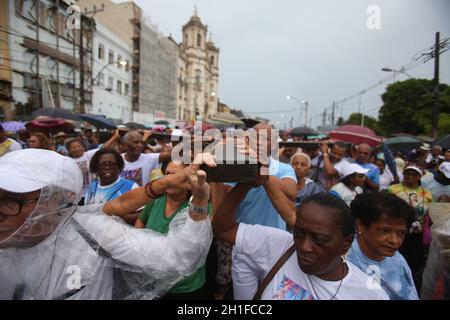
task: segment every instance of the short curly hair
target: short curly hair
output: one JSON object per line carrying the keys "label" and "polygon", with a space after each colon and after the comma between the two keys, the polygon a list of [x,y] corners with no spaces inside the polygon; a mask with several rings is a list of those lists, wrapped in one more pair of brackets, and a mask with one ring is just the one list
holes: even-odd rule
{"label": "short curly hair", "polygon": [[357,219],[366,227],[368,227],[380,218],[383,213],[392,218],[405,221],[408,230],[416,218],[416,213],[413,207],[412,207],[402,199],[392,194],[384,192],[376,192],[374,193],[368,193],[357,195],[350,205],[352,213],[356,219]]}
{"label": "short curly hair", "polygon": [[103,148],[96,152],[93,156],[90,161],[90,165],[89,166],[90,172],[96,174],[98,171],[98,167],[99,161],[101,156],[107,154],[112,154],[115,158],[120,172],[123,170],[124,166],[124,161],[122,157],[115,149],[109,148]]}
{"label": "short curly hair", "polygon": [[302,207],[310,203],[313,203],[330,209],[335,217],[336,222],[341,228],[343,236],[355,235],[355,221],[353,216],[346,202],[341,199],[329,194],[325,193],[318,193],[313,195],[306,198],[297,209],[297,215],[298,215]]}

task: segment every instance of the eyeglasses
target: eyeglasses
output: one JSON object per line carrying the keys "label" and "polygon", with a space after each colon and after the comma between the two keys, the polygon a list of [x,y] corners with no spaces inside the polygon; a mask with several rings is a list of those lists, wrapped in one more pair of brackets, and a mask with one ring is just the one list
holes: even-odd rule
{"label": "eyeglasses", "polygon": [[1,199],[0,202],[0,221],[1,221],[7,218],[6,217],[19,215],[23,207],[35,202],[39,200],[39,198],[37,198],[31,199],[27,201],[23,201],[18,199],[14,199],[10,198],[11,199]]}
{"label": "eyeglasses", "polygon": [[115,167],[117,166],[117,163],[115,162],[103,162],[98,164],[98,168],[103,169]]}

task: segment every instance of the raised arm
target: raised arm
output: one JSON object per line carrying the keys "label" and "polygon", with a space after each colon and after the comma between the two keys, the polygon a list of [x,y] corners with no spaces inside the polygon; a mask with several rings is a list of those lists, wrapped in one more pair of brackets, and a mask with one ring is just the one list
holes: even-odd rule
{"label": "raised arm", "polygon": [[110,139],[106,142],[104,143],[103,148],[112,148],[116,142],[120,139],[119,129],[116,129],[114,132],[114,133]]}
{"label": "raised arm", "polygon": [[[281,187],[282,181],[273,176],[269,176],[264,184],[264,188],[270,199],[273,205],[287,225],[292,228],[295,223],[296,219],[296,214],[294,202],[289,199],[283,191]],[[286,180],[292,180],[287,178]]]}
{"label": "raised arm", "polygon": [[176,215],[170,224],[168,233],[164,235],[152,230],[134,228],[102,214],[78,214],[76,219],[86,232],[93,237],[98,244],[115,260],[127,264],[131,270],[147,273],[154,278],[167,279],[190,275],[204,263],[212,240],[212,233],[210,221],[208,215],[207,205],[210,191],[209,186],[205,181],[206,175],[204,171],[198,171],[187,179],[193,194],[193,208],[186,208]]}
{"label": "raised arm", "polygon": [[240,203],[245,197],[248,192],[252,187],[250,184],[237,184],[225,197],[214,216],[212,224],[213,230],[216,236],[225,241],[234,245],[236,238],[238,227],[238,223],[236,220],[236,215],[237,209]]}
{"label": "raised arm", "polygon": [[105,204],[102,210],[108,215],[114,215],[122,217],[136,211],[143,206],[155,198],[154,195],[161,195],[168,189],[175,186],[184,188],[191,191],[191,186],[187,178],[195,175],[202,163],[212,167],[216,165],[211,155],[209,154],[199,154],[193,164],[176,174],[164,176],[163,178],[154,181],[149,185],[134,189],[124,194],[120,197]]}
{"label": "raised arm", "polygon": [[329,152],[328,141],[322,141],[321,144],[321,150],[323,157],[323,164],[325,173],[329,176],[336,176],[339,174],[332,163],[329,156]]}

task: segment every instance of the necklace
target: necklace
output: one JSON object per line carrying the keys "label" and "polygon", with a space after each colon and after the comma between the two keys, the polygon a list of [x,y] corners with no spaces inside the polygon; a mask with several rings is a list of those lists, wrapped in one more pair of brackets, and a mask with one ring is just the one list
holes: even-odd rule
{"label": "necklace", "polygon": [[[345,276],[345,267],[346,265],[344,261],[343,263],[343,270],[342,279],[341,279],[338,287],[336,291],[332,297],[328,300],[333,300],[337,295],[341,287],[343,280]],[[314,293],[317,299],[320,300],[316,290],[311,279],[309,273],[307,276],[312,288],[313,288]]]}

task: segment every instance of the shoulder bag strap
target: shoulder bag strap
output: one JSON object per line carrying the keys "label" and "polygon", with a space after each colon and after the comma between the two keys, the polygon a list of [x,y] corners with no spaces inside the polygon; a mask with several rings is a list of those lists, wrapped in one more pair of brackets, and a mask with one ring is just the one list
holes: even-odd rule
{"label": "shoulder bag strap", "polygon": [[295,244],[293,244],[283,255],[275,264],[263,280],[259,286],[258,289],[253,298],[253,300],[260,300],[262,295],[262,294],[270,282],[271,282],[275,275],[295,251]]}

